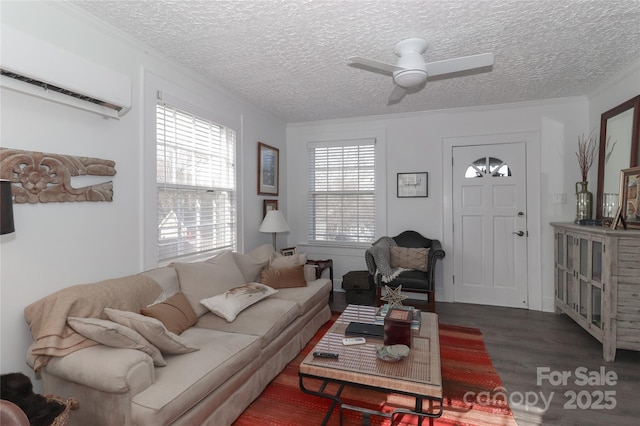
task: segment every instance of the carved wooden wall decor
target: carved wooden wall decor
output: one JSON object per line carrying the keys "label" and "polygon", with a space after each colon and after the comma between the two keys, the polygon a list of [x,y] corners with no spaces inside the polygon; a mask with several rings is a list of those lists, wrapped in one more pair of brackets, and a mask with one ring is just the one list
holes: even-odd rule
{"label": "carved wooden wall decor", "polygon": [[112,181],[79,188],[71,187],[71,177],[85,175],[112,176],[116,174],[114,161],[95,158],[46,153],[5,148],[0,148],[0,178],[12,181],[12,191],[15,197],[14,203],[37,203],[79,201],[113,201],[113,185]]}

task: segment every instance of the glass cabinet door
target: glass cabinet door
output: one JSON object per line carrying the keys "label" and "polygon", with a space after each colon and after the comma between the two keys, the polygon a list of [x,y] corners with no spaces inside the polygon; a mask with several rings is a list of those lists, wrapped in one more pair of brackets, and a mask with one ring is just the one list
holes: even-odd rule
{"label": "glass cabinet door", "polygon": [[565,265],[564,258],[564,234],[562,233],[557,233],[556,236],[556,262],[558,266],[563,266]]}
{"label": "glass cabinet door", "polygon": [[590,309],[589,302],[589,291],[591,287],[587,281],[580,279],[579,298],[579,307],[578,311],[580,315],[586,319],[588,315],[589,307]]}
{"label": "glass cabinet door", "polygon": [[571,271],[565,272],[567,297],[566,300],[567,305],[573,309],[575,309],[575,297],[574,284],[573,275]]}
{"label": "glass cabinet door", "polygon": [[566,267],[569,269],[573,269],[573,238],[571,235],[567,235],[566,238],[566,248],[565,246],[566,254]]}
{"label": "glass cabinet door", "polygon": [[602,242],[597,241],[593,241],[592,246],[592,255],[591,274],[591,278],[595,281],[602,282],[602,264],[603,246]]}
{"label": "glass cabinet door", "polygon": [[584,277],[588,277],[589,267],[588,268],[589,262],[588,264],[589,256],[589,246],[590,240],[583,238],[579,238],[579,260],[580,264],[579,267],[579,271],[580,275]]}
{"label": "glass cabinet door", "polygon": [[602,328],[601,308],[602,302],[602,291],[599,287],[592,286],[592,312],[591,323],[599,328]]}
{"label": "glass cabinet door", "polygon": [[556,292],[556,296],[562,301],[566,303],[566,286],[564,281],[564,277],[565,273],[563,269],[557,267],[556,271],[557,287]]}

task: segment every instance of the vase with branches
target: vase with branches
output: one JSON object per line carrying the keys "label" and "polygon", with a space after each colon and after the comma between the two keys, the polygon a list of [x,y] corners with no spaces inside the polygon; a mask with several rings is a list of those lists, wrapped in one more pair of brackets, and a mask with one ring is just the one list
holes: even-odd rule
{"label": "vase with branches", "polygon": [[578,137],[578,151],[575,153],[577,157],[580,169],[582,181],[576,183],[576,196],[577,200],[576,209],[576,218],[575,222],[578,223],[583,220],[590,220],[592,215],[593,197],[592,193],[588,191],[588,173],[595,159],[597,151],[597,136],[594,129],[587,138],[584,134]]}
{"label": "vase with branches", "polygon": [[583,182],[587,182],[588,173],[596,157],[597,141],[595,130],[593,130],[587,138],[583,133],[578,139],[578,151],[575,153],[578,159],[578,163],[580,168],[582,180]]}

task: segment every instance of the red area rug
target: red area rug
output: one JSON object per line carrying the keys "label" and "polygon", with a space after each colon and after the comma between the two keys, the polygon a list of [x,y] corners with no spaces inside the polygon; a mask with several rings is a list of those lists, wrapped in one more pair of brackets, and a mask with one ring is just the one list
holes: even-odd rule
{"label": "red area rug", "polygon": [[[423,425],[498,425],[502,426],[517,425],[501,390],[502,384],[487,352],[479,329],[439,324],[444,402],[444,411],[441,417],[430,422],[425,419]],[[298,377],[299,365],[337,317],[323,326],[303,350],[268,386],[237,420],[234,426],[311,426],[320,425],[330,405],[329,400],[303,393],[299,388]],[[347,387],[343,393],[343,402],[389,413],[396,407],[413,407],[415,399],[405,396]],[[343,410],[344,426],[361,425],[361,413],[348,410]],[[396,417],[396,425],[403,426],[418,424],[415,416],[405,415]],[[390,419],[372,415],[371,425],[390,425]],[[339,425],[339,410],[335,409],[328,425]]]}

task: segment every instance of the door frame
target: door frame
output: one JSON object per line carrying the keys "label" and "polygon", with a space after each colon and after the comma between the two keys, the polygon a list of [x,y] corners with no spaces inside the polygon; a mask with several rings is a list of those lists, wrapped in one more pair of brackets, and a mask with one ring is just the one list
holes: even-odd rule
{"label": "door frame", "polygon": [[476,135],[443,138],[442,145],[443,183],[443,247],[448,255],[443,260],[443,294],[445,302],[454,302],[453,276],[454,272],[453,203],[453,148],[476,145],[490,145],[519,142],[525,142],[527,175],[526,179],[527,201],[527,229],[528,233],[527,246],[528,310],[542,310],[541,255],[540,169],[540,136],[538,131]]}

